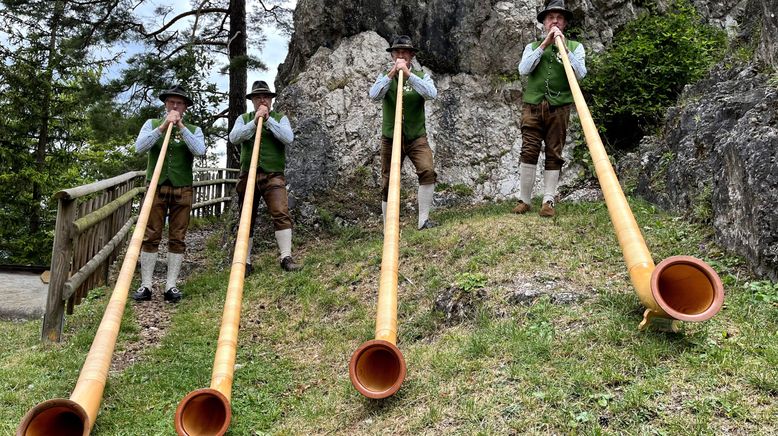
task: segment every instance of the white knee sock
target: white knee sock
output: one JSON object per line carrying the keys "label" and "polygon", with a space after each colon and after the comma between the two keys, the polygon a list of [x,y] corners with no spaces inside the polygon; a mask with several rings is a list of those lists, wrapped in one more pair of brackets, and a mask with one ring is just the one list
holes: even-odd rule
{"label": "white knee sock", "polygon": [[556,191],[559,180],[560,174],[560,170],[544,170],[544,193],[543,202],[553,202],[555,198]]}
{"label": "white knee sock", "polygon": [[168,253],[167,258],[167,279],[166,290],[171,288],[177,286],[177,281],[183,260],[184,254],[182,253]]}
{"label": "white knee sock", "polygon": [[151,290],[153,283],[153,274],[158,256],[157,252],[152,253],[143,251],[140,253],[141,273],[141,286],[146,287]]}
{"label": "white knee sock", "polygon": [[291,256],[292,240],[292,229],[284,229],[286,230],[275,231],[275,235],[279,249],[281,260],[288,256]]}
{"label": "white knee sock", "polygon": [[537,165],[534,164],[520,163],[520,200],[529,205],[531,204],[531,198],[535,180],[536,168]]}
{"label": "white knee sock", "polygon": [[418,190],[418,205],[419,209],[418,218],[418,228],[420,228],[428,219],[431,206],[433,200],[435,184],[427,184],[425,185],[419,185]]}
{"label": "white knee sock", "polygon": [[246,260],[246,263],[250,264],[252,263],[251,256],[252,249],[253,245],[253,237],[249,237],[248,240],[248,248]]}

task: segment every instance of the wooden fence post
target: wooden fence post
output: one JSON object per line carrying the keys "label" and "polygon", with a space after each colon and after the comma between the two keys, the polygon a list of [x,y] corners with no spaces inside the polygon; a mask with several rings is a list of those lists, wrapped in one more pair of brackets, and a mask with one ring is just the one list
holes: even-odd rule
{"label": "wooden fence post", "polygon": [[50,271],[51,271],[46,308],[44,315],[41,338],[45,342],[60,342],[64,321],[64,307],[63,292],[64,284],[68,278],[72,259],[72,225],[76,212],[76,200],[69,198],[59,198],[58,203],[58,208]]}
{"label": "wooden fence post", "polygon": [[[224,182],[221,182],[216,188],[216,198],[220,198],[224,197]],[[223,170],[219,170],[216,174],[216,177],[219,181],[227,178],[225,173]],[[222,216],[222,208],[224,207],[224,203],[220,203],[216,205],[216,216]]]}

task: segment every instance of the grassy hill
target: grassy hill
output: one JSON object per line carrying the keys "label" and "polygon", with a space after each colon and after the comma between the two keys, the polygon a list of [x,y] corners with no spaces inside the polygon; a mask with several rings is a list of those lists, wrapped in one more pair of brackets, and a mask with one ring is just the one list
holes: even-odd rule
{"label": "grassy hill", "polygon": [[[630,202],[655,260],[678,254],[693,255],[708,261],[721,275],[726,289],[725,307],[714,319],[698,324],[685,324],[681,333],[636,330],[643,310],[632,288],[603,203],[560,204],[555,219],[511,215],[509,203],[448,209],[433,214],[443,225],[419,233],[408,215],[401,234],[398,343],[408,363],[408,376],[397,396],[381,401],[364,399],[350,385],[347,366],[351,352],[374,335],[375,307],[382,241],[379,227],[333,226],[295,243],[305,270],[297,273],[281,273],[272,247],[255,257],[255,273],[246,282],[232,404],[231,434],[403,434],[480,433],[777,434],[778,422],[778,285],[750,278],[739,261],[710,242],[706,231],[639,201]],[[170,312],[170,322],[160,340],[135,350],[142,333],[133,302],[127,306],[117,351],[134,350],[135,358],[111,372],[94,435],[152,435],[173,433],[173,414],[179,400],[191,390],[208,386],[229,271],[220,266],[225,256],[215,235],[206,250],[212,266],[190,277],[182,287],[187,296],[179,305],[160,308]],[[0,434],[11,434],[27,409],[45,399],[70,395],[111,289],[98,290],[67,319],[64,343],[49,347],[39,344],[39,322],[0,323]]]}

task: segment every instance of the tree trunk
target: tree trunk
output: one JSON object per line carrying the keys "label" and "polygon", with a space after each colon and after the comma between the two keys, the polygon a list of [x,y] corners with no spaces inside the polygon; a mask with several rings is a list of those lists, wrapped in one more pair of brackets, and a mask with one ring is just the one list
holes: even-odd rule
{"label": "tree trunk", "polygon": [[49,127],[51,115],[51,108],[53,71],[56,67],[56,44],[60,19],[64,11],[64,1],[58,1],[55,5],[51,19],[47,58],[48,64],[44,73],[42,87],[43,92],[40,109],[41,113],[37,144],[35,149],[37,175],[33,181],[31,210],[29,218],[31,234],[37,234],[41,226],[41,216],[42,182],[41,178],[45,173],[45,159],[49,141]]}
{"label": "tree trunk", "polygon": [[[245,93],[247,89],[247,67],[246,58],[247,54],[246,21],[246,0],[230,0],[230,30],[229,57],[229,96],[228,119],[228,132],[232,130],[237,117],[246,112],[246,104]],[[227,146],[227,168],[240,168],[240,153],[239,144],[233,144],[228,141]]]}

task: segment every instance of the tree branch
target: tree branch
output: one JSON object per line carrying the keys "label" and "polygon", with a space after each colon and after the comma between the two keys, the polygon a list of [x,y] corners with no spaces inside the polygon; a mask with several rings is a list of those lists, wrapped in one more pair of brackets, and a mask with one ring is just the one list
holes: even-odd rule
{"label": "tree branch", "polygon": [[179,20],[188,16],[195,15],[199,16],[200,15],[210,13],[221,13],[228,14],[230,10],[222,8],[207,8],[203,9],[197,9],[190,11],[182,13],[175,17],[165,25],[153,32],[149,33],[144,32],[144,36],[149,37],[155,37],[159,34],[163,32]]}
{"label": "tree branch", "polygon": [[216,114],[211,115],[205,118],[208,122],[208,124],[212,124],[217,120],[221,118],[227,118],[228,112],[229,114],[229,109],[224,109],[224,110]]}
{"label": "tree branch", "polygon": [[179,46],[163,58],[160,60],[165,61],[170,59],[174,55],[178,52],[190,46],[198,45],[203,46],[211,46],[226,47],[227,43],[223,41],[207,40],[197,40],[192,42],[186,43]]}

